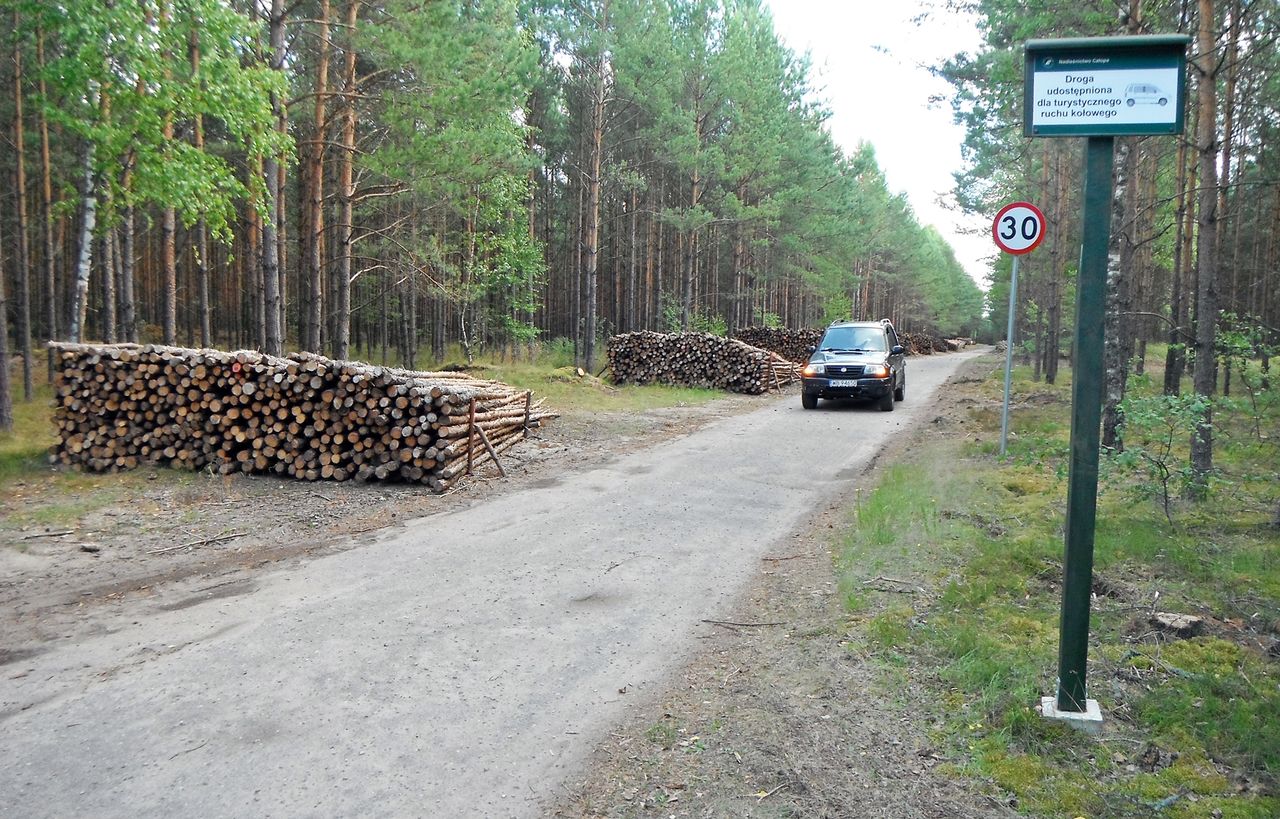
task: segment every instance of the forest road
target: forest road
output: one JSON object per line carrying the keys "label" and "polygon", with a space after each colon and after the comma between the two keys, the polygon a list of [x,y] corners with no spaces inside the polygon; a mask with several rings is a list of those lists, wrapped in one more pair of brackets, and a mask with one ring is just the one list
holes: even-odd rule
{"label": "forest road", "polygon": [[909,359],[907,399],[892,414],[868,405],[822,403],[816,411],[803,411],[794,392],[749,413],[723,418],[694,433],[585,471],[380,533],[371,543],[231,583],[186,603],[141,609],[131,628],[79,638],[0,669],[0,815],[17,817],[260,816],[538,816],[588,762],[591,749],[627,712],[629,701],[659,695],[665,681],[695,650],[706,619],[724,619],[762,561],[816,508],[866,469],[888,438],[931,418],[931,398],[951,373],[981,350]]}

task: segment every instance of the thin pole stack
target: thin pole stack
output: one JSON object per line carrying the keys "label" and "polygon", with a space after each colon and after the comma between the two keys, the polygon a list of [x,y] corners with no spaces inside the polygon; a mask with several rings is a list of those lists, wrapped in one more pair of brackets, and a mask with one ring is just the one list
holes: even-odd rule
{"label": "thin pole stack", "polygon": [[286,475],[305,480],[399,480],[422,483],[439,492],[488,459],[502,468],[497,455],[525,438],[529,429],[554,416],[526,391],[459,373],[405,371],[301,353],[282,358],[250,351],[228,352],[144,345],[50,345],[58,361],[55,460],[93,472],[131,469],[145,463],[220,472]]}
{"label": "thin pole stack", "polygon": [[741,341],[704,333],[665,334],[644,331],[613,336],[608,342],[609,365],[616,383],[660,383],[678,386],[702,387],[751,394],[778,391],[798,378],[798,369],[794,363],[774,353],[751,346]]}

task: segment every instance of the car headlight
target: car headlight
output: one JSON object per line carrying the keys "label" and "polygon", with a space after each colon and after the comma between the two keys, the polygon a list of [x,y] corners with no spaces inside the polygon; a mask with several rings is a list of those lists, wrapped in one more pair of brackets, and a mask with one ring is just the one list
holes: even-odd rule
{"label": "car headlight", "polygon": [[884,365],[869,365],[864,367],[864,377],[875,378],[886,378],[890,375],[889,367]]}
{"label": "car headlight", "polygon": [[803,370],[803,375],[808,376],[823,375],[825,372],[825,365],[822,363],[808,363]]}

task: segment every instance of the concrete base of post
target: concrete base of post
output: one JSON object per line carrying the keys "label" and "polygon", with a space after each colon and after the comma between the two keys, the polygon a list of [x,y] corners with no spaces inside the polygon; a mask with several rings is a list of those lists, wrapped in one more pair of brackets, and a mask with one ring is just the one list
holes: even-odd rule
{"label": "concrete base of post", "polygon": [[1101,732],[1103,724],[1103,719],[1099,704],[1095,699],[1086,699],[1086,708],[1084,712],[1057,710],[1055,696],[1046,696],[1041,698],[1041,713],[1046,718],[1064,721],[1073,728],[1091,734],[1097,734]]}

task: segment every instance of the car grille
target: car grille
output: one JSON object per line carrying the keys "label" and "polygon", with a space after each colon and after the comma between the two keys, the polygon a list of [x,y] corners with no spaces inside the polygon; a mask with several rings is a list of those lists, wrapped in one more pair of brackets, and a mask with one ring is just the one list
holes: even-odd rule
{"label": "car grille", "polygon": [[827,364],[825,368],[825,375],[831,378],[857,378],[862,377],[864,370],[863,365],[837,365]]}

